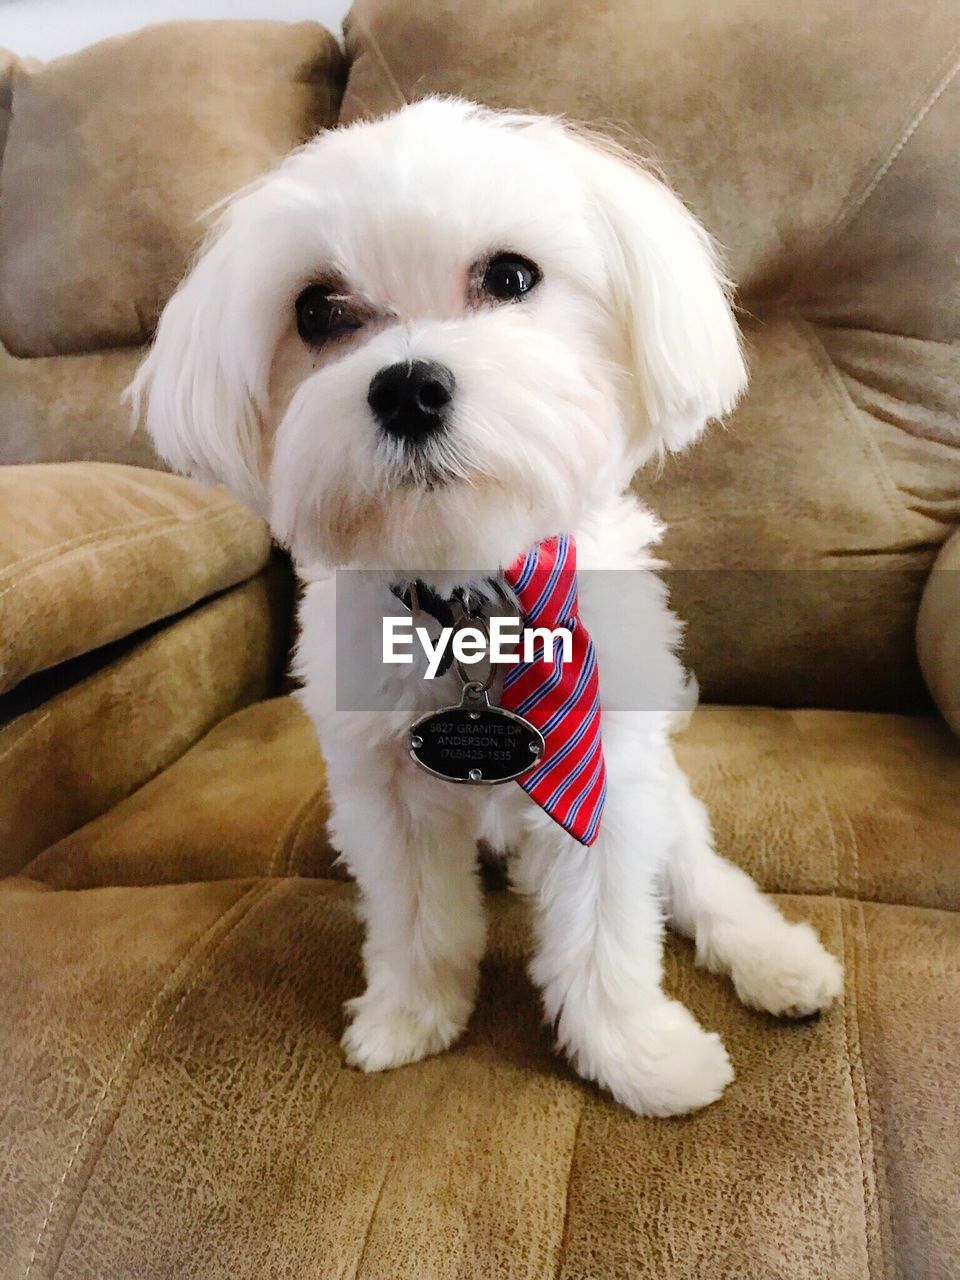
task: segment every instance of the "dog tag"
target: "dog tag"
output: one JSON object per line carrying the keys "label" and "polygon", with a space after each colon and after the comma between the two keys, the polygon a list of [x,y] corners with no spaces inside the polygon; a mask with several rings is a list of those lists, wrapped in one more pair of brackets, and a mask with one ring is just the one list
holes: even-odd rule
{"label": "dog tag", "polygon": [[459,705],[444,708],[421,717],[410,728],[410,755],[417,764],[435,776],[451,781],[478,784],[494,784],[515,780],[533,767],[543,756],[546,742],[538,729],[519,715],[490,705],[484,686],[477,682],[465,683]]}

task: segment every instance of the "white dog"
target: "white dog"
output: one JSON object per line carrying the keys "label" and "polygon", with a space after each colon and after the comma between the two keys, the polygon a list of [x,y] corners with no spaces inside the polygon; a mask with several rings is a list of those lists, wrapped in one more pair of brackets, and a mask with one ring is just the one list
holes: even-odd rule
{"label": "white dog", "polygon": [[[695,939],[698,962],[730,976],[742,1001],[777,1015],[805,1016],[828,1005],[841,989],[841,970],[809,925],[787,923],[744,873],[715,854],[707,816],[674,761],[668,736],[687,684],[675,652],[678,632],[648,550],[662,526],[625,491],[637,466],[663,451],[681,449],[734,404],[746,380],[737,331],[708,237],[666,186],[614,146],[550,118],[493,112],[458,100],[427,99],[382,120],[324,133],[229,202],[196,266],[169,303],[133,389],[160,454],[177,469],[225,485],[265,516],[306,580],[297,663],[328,765],[334,841],[360,886],[366,991],[350,1002],[343,1044],[349,1062],[370,1071],[407,1064],[452,1045],[470,1018],[484,943],[484,912],[476,865],[477,839],[511,852],[511,880],[533,906],[536,942],[530,970],[561,1048],[578,1070],[638,1113],[663,1116],[691,1111],[717,1099],[734,1075],[723,1044],[661,990],[663,921]],[[399,612],[389,585],[426,574],[441,596],[482,568],[502,571],[530,549],[559,534],[574,535],[581,568],[631,569],[643,580],[633,619],[591,614],[583,580],[583,617],[593,636],[600,678],[629,651],[641,712],[602,707],[602,741],[609,790],[594,844],[580,843],[517,785],[462,787],[431,777],[409,759],[411,722],[460,694],[453,671],[427,685],[413,668],[384,668],[389,712],[336,709],[333,568],[368,569],[339,603],[342,635],[379,636],[382,616]]]}

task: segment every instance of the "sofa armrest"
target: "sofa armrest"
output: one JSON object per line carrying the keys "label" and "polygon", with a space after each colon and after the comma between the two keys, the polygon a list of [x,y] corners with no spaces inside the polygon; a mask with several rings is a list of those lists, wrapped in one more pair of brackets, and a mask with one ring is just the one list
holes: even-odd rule
{"label": "sofa armrest", "polygon": [[924,590],[917,621],[917,648],[920,665],[928,687],[944,718],[956,733],[960,736],[960,530],[957,530],[945,544],[935,562]]}
{"label": "sofa armrest", "polygon": [[74,463],[0,469],[0,874],[15,871],[49,844],[105,811],[179,756],[224,716],[277,690],[289,637],[292,597],[290,568],[278,558],[271,565],[269,537],[264,525],[231,498],[171,475],[110,464]]}
{"label": "sofa armrest", "polygon": [[253,576],[267,564],[270,542],[265,525],[222,491],[208,490],[180,477],[117,464],[67,463],[8,467],[0,470],[0,695],[31,675],[122,638]]}

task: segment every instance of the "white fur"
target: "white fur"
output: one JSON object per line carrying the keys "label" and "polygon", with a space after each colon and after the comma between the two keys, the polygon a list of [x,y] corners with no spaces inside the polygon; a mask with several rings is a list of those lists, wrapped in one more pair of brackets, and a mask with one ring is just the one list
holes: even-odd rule
{"label": "white fur", "polygon": [[[329,767],[333,837],[360,886],[367,990],[350,1004],[343,1045],[349,1062],[368,1070],[397,1066],[450,1046],[470,1019],[484,942],[483,906],[475,868],[478,837],[512,852],[512,880],[532,904],[537,942],[530,969],[561,1047],[576,1068],[639,1113],[670,1116],[716,1100],[734,1074],[721,1042],[660,988],[663,918],[696,939],[699,962],[730,975],[743,1001],[776,1014],[803,1015],[828,1005],[841,988],[841,970],[807,925],[789,925],[741,871],[716,856],[705,812],[674,762],[668,735],[690,692],[675,652],[679,634],[649,552],[662,529],[624,490],[639,462],[688,443],[734,404],[746,380],[735,323],[707,235],[663,183],[609,144],[550,119],[491,112],[454,100],[429,99],[385,119],[321,135],[227,205],[201,258],[169,304],[134,388],[160,453],[177,468],[226,484],[268,518],[306,578],[297,663]],[[452,674],[425,687],[413,668],[380,672],[387,713],[336,710],[333,567],[377,569],[352,591],[342,634],[364,640],[394,608],[388,584],[408,571],[434,571],[445,585],[509,564],[536,541],[562,531],[575,533],[582,568],[628,568],[642,575],[639,616],[628,620],[592,602],[586,577],[581,610],[597,646],[601,675],[629,657],[642,713],[604,707],[602,727],[610,788],[598,841],[584,849],[515,786],[465,789],[428,777],[407,758],[406,735],[411,719],[457,694]],[[457,376],[455,410],[449,433],[429,445],[427,463],[447,481],[428,485],[417,463],[378,433],[365,399],[370,378],[386,364],[415,357],[443,361]],[[295,334],[293,303],[301,288],[332,273],[369,320],[359,334],[312,352]],[[538,263],[543,281],[520,303],[479,306],[469,301],[472,265],[508,248]]]}

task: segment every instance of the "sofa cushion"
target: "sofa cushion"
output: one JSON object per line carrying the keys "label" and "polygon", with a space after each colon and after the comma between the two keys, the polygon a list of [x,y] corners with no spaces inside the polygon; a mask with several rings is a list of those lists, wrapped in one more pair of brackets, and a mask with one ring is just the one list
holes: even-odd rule
{"label": "sofa cushion", "polygon": [[[677,742],[678,758],[712,814],[719,849],[771,891],[826,894],[933,907],[960,907],[960,745],[936,719],[865,714],[703,706]],[[293,697],[251,706],[221,723],[179,761],[114,808],[37,855],[25,873],[58,888],[145,884],[250,875],[346,876],[326,835],[327,803],[323,763],[312,725]]]}
{"label": "sofa cushion", "polygon": [[450,92],[496,106],[560,113],[615,130],[633,148],[652,158],[723,246],[742,304],[752,385],[739,412],[685,455],[637,477],[636,488],[670,526],[663,548],[679,613],[688,621],[687,654],[707,700],[913,711],[927,706],[913,639],[920,594],[938,548],[960,520],[960,153],[960,82],[954,75],[955,14],[911,0],[814,0],[789,12],[767,0],[647,2],[639,21],[634,0],[592,6],[500,0],[481,6],[449,0],[441,23],[428,0],[356,0],[345,27],[351,71],[341,114],[345,122],[395,109],[400,99]]}
{"label": "sofa cushion", "polygon": [[678,757],[712,816],[719,849],[773,891],[828,894],[935,908],[960,909],[960,745],[938,718],[813,710],[781,711],[765,708],[700,707],[687,730],[677,741]]}
{"label": "sofa cushion", "polygon": [[267,562],[270,544],[265,525],[222,490],[208,490],[180,477],[114,464],[69,463],[0,468],[0,694],[31,674],[126,635],[252,576]]}
{"label": "sofa cushion", "polygon": [[149,884],[248,876],[346,876],[327,837],[328,808],[324,764],[314,728],[293,697],[282,697],[259,703],[227,717],[177,761],[108,812],[42,851],[25,869],[26,874],[57,888]]}
{"label": "sofa cushion", "polygon": [[[673,607],[686,624],[683,654],[708,701],[902,711],[930,709],[916,655],[915,628],[919,600],[938,548],[960,520],[960,416],[952,428],[938,389],[960,349],[948,355],[944,346],[888,338],[884,346],[861,340],[859,357],[847,364],[853,339],[825,326],[814,326],[795,310],[746,324],[752,382],[744,403],[725,426],[712,428],[690,451],[636,477],[635,489],[669,526],[662,546]],[[867,409],[866,385],[889,387],[886,402]]]}
{"label": "sofa cushion", "polygon": [[[12,718],[0,722],[0,874],[10,874],[52,843],[113,807],[177,758],[225,716],[276,691],[287,650],[291,596],[286,568],[280,563],[175,619],[64,665],[41,683],[65,688],[39,699],[30,680],[0,700],[0,713],[11,711]],[[166,852],[176,862],[176,851]]]}
{"label": "sofa cushion", "polygon": [[[860,306],[843,314],[846,324],[945,340],[957,332],[955,252],[959,247],[960,159],[952,140],[960,91],[954,79],[955,16],[948,6],[927,6],[920,0],[811,0],[788,18],[768,0],[693,0],[680,8],[670,0],[648,0],[638,21],[635,0],[607,0],[602,9],[560,1],[492,0],[480,9],[470,0],[447,0],[440,22],[432,0],[355,0],[344,25],[350,74],[340,114],[343,123],[396,109],[401,101],[434,93],[456,94],[498,107],[554,113],[613,128],[655,160],[726,249],[731,270],[751,308],[759,303],[824,285],[829,300],[856,293]],[[882,287],[882,309],[867,312],[863,290],[870,282]],[[863,256],[872,250],[869,281],[864,279]],[[910,40],[895,38],[909,26]],[[900,228],[893,247],[887,236]]]}
{"label": "sofa cushion", "polygon": [[334,38],[316,23],[230,22],[167,23],[103,42],[39,67],[14,67],[11,117],[3,160],[0,211],[0,339],[17,355],[42,355],[145,342],[163,304],[179,280],[204,230],[199,216],[216,201],[257,176],[288,151],[334,120],[341,87],[342,58]]}
{"label": "sofa cushion", "polygon": [[926,681],[947,723],[960,735],[960,529],[942,549],[925,588],[917,623],[917,638],[919,657]]}
{"label": "sofa cushion", "polygon": [[[0,1199],[0,1273],[50,1277],[56,1267],[50,1255],[50,1229],[62,1232],[55,1220],[89,1175],[93,1142],[103,1135],[124,1087],[142,1064],[146,1040],[171,1013],[225,933],[250,908],[249,886],[235,881],[180,890],[176,896],[146,889],[136,900],[115,889],[92,895],[61,895],[45,891],[29,882],[6,880],[0,889],[4,941],[0,973],[4,1029],[4,1121],[0,1128],[5,1189]],[[55,1166],[63,1176],[63,1187],[56,1187],[48,1175]],[[80,1276],[79,1270],[61,1266],[61,1276]],[[65,1082],[72,1101],[66,1104],[61,1088]],[[16,1098],[16,1077],[24,1091]],[[96,1254],[86,1260],[97,1269]]]}
{"label": "sofa cushion", "polygon": [[372,1077],[344,1068],[338,1047],[342,1001],[362,989],[353,886],[294,878],[60,892],[17,880],[0,885],[0,1088],[10,1121],[0,1128],[0,1166],[18,1171],[0,1206],[0,1270],[33,1277],[137,1276],[141,1280],[261,1280],[266,1276],[508,1276],[738,1280],[772,1275],[781,1280],[863,1280],[864,1276],[946,1277],[960,1247],[954,1206],[960,1191],[960,1100],[954,1068],[960,1019],[960,927],[954,914],[833,899],[784,899],[787,914],[811,919],[847,966],[846,1000],[817,1020],[787,1025],[742,1008],[724,980],[694,970],[689,946],[669,945],[666,983],[728,1046],[738,1077],[720,1103],[685,1121],[638,1120],[581,1080],[553,1055],[524,966],[529,943],[524,904],[502,893],[490,898],[490,939],[476,1014],[452,1052]]}
{"label": "sofa cushion", "polygon": [[11,356],[0,344],[0,465],[42,462],[81,461],[107,461],[154,468],[162,466],[142,425],[131,431],[131,408],[122,399],[144,351],[134,347],[78,355],[28,359]]}

